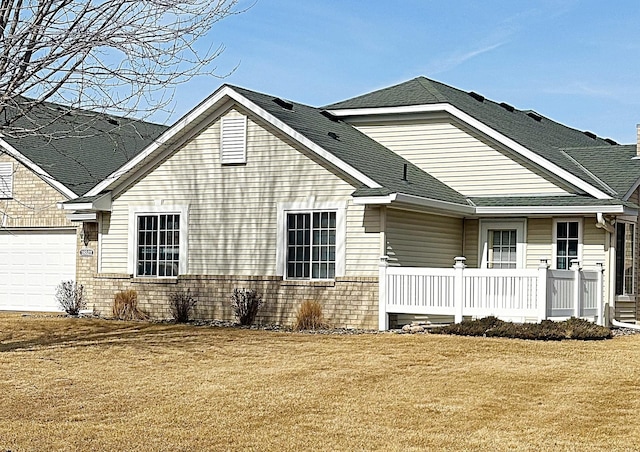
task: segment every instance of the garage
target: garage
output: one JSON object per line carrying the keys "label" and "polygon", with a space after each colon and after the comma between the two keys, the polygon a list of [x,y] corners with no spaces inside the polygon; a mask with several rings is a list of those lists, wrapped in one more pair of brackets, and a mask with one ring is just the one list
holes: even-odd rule
{"label": "garage", "polygon": [[75,280],[76,248],[76,239],[75,230],[49,230],[35,231],[0,230],[0,310],[35,311],[61,311],[55,299],[55,291],[58,284],[64,280]]}

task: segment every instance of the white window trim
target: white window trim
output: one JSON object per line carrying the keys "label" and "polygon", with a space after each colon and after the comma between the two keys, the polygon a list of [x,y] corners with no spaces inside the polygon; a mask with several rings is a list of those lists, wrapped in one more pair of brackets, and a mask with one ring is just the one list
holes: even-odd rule
{"label": "white window trim", "polygon": [[[552,260],[550,268],[553,269],[557,269],[557,227],[558,223],[563,222],[578,222],[578,259],[583,266],[583,227],[584,219],[575,217],[568,217],[566,218],[554,218],[553,221],[552,244]],[[569,262],[569,269],[571,265]]]}
{"label": "white window trim", "polygon": [[488,246],[489,230],[504,229],[516,229],[516,242],[517,240],[516,251],[517,257],[516,268],[519,269],[525,268],[526,256],[526,237],[527,227],[526,219],[507,219],[485,220],[481,219],[479,230],[479,256],[480,268],[488,268]]}
{"label": "white window trim", "polygon": [[[137,227],[138,217],[143,215],[166,214],[180,214],[180,251],[178,276],[183,275],[187,273],[188,255],[188,205],[149,205],[145,206],[129,206],[128,241],[128,257],[127,272],[135,277],[136,273]],[[171,276],[144,276],[144,278],[157,279],[174,279],[177,277]]]}
{"label": "white window trim", "polygon": [[7,178],[8,175],[8,192],[5,192],[2,188],[5,184],[0,185],[0,199],[13,199],[14,172],[13,162],[0,162],[0,174]]}
{"label": "white window trim", "polygon": [[[247,115],[238,116],[232,115],[234,116],[225,116],[220,119],[220,161],[222,165],[230,165],[245,164],[247,160]],[[231,157],[225,154],[224,140],[223,140],[225,124],[229,122],[242,122],[243,132],[241,147],[242,145],[242,155],[239,157]]]}
{"label": "white window trim", "polygon": [[[288,213],[305,213],[333,211],[336,212],[336,243],[335,276],[340,277],[345,276],[346,250],[346,215],[347,201],[331,202],[317,202],[311,198],[311,200],[298,202],[279,202],[277,205],[277,236],[276,259],[276,275],[286,279],[286,258],[287,236],[287,227],[286,218]],[[321,281],[324,279],[310,278],[301,281]],[[297,281],[301,279],[291,279]]]}

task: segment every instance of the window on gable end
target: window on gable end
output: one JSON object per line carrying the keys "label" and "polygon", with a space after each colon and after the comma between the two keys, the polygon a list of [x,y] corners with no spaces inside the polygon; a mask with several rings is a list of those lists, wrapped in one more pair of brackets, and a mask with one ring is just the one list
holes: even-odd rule
{"label": "window on gable end", "polygon": [[0,199],[8,199],[13,198],[13,164],[10,162],[0,162]]}
{"label": "window on gable end", "polygon": [[246,163],[246,147],[247,125],[247,116],[229,116],[221,119],[220,159],[222,165],[233,164],[242,164]]}

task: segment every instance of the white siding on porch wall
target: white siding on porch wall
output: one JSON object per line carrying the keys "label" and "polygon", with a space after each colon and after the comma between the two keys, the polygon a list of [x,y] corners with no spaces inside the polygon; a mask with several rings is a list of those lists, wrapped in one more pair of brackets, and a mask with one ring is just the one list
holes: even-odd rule
{"label": "white siding on porch wall", "polygon": [[[158,205],[189,205],[189,247],[188,274],[201,275],[276,275],[277,202],[308,201],[311,195],[316,202],[348,201],[346,217],[346,276],[377,276],[380,249],[378,209],[352,204],[351,195],[356,187],[324,167],[317,159],[298,148],[281,134],[275,134],[249,116],[247,123],[246,165],[222,165],[220,161],[220,126],[217,120],[124,192],[114,197],[111,215],[104,217],[101,244],[101,272],[106,273],[126,273],[128,244],[127,235],[129,206]],[[225,116],[236,117],[241,113],[232,109]]]}
{"label": "white siding on porch wall", "polygon": [[76,248],[76,237],[75,230],[9,231],[0,231],[0,310],[33,311],[61,311],[55,299],[55,291],[58,284],[64,280],[75,280]]}
{"label": "white siding on porch wall", "polygon": [[479,136],[446,119],[435,120],[420,119],[388,123],[366,124],[354,124],[358,129],[373,139],[381,143],[441,181],[466,196],[566,194],[564,190],[509,156],[495,149]]}

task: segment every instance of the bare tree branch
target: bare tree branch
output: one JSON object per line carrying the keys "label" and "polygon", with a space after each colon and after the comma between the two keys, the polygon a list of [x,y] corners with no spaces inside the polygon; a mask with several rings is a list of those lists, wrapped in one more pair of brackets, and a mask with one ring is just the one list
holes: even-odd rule
{"label": "bare tree branch", "polygon": [[[231,15],[240,13],[237,0],[1,0],[0,5],[0,132],[6,136],[18,137],[26,134],[41,133],[45,127],[39,112],[36,118],[33,112],[35,105],[41,111],[45,101],[62,105],[71,110],[82,109],[140,118],[165,107],[172,98],[171,89],[197,75],[218,75],[212,64],[225,48],[221,45],[202,52],[194,46],[219,21]],[[67,113],[57,106],[48,119],[53,121]]]}

